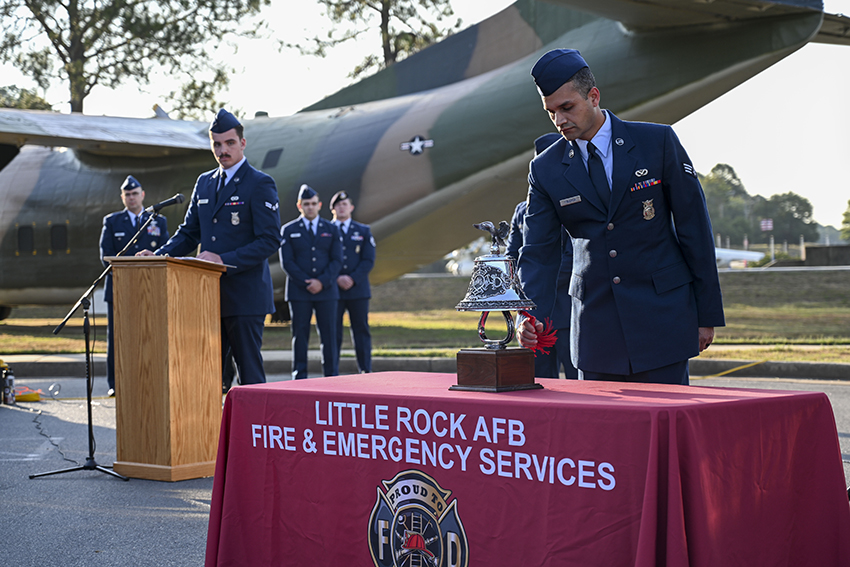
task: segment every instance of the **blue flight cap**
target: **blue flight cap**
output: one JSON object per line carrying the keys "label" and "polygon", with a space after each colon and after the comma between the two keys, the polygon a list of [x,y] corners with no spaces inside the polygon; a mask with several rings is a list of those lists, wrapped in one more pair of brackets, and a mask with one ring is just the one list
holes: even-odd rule
{"label": "blue flight cap", "polygon": [[137,188],[141,188],[141,184],[131,175],[128,175],[121,187],[121,191],[130,191]]}
{"label": "blue flight cap", "polygon": [[316,191],[307,184],[302,184],[299,191],[298,196],[298,201],[307,200],[305,199],[310,199],[318,195]]}
{"label": "blue flight cap", "polygon": [[539,155],[563,136],[557,133],[548,133],[544,135],[537,138],[534,143],[535,145],[535,155]]}
{"label": "blue flight cap", "polygon": [[218,134],[221,134],[226,132],[241,125],[238,119],[224,108],[221,108],[218,112],[211,123],[208,131]]}
{"label": "blue flight cap", "polygon": [[581,56],[578,50],[570,49],[558,49],[547,52],[536,62],[531,72],[538,89],[542,96],[549,96],[570,80],[578,71],[589,66]]}
{"label": "blue flight cap", "polygon": [[333,209],[336,203],[342,200],[345,200],[350,198],[345,191],[339,191],[333,195],[330,201],[330,208]]}

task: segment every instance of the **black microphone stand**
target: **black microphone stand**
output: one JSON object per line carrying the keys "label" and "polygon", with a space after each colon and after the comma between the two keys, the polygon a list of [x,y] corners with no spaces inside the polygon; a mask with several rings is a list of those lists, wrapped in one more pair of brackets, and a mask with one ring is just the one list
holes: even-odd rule
{"label": "black microphone stand", "polygon": [[[97,463],[94,458],[95,442],[93,430],[92,407],[92,396],[93,384],[90,342],[90,328],[88,314],[91,301],[90,297],[95,289],[111,270],[111,263],[81,296],[65,317],[63,321],[53,330],[53,334],[59,334],[67,322],[81,305],[83,309],[83,330],[85,341],[86,374],[87,386],[88,442],[89,451],[85,464],[65,469],[29,475],[30,479],[39,477],[83,470],[96,470],[116,477],[127,482],[129,478]],[[122,256],[137,240],[139,236],[159,213],[154,211],[122,250],[115,256]]]}

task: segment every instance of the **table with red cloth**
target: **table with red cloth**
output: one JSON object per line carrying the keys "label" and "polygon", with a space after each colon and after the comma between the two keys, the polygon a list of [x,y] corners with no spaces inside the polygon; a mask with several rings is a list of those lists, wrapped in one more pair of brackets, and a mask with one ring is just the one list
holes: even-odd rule
{"label": "table with red cloth", "polygon": [[545,389],[502,393],[449,391],[458,378],[452,374],[389,372],[236,387],[229,392],[225,402],[212,499],[206,557],[206,566],[325,565],[428,566],[729,566],[733,565],[820,566],[850,565],[850,515],[838,437],[830,402],[824,393],[539,379]]}

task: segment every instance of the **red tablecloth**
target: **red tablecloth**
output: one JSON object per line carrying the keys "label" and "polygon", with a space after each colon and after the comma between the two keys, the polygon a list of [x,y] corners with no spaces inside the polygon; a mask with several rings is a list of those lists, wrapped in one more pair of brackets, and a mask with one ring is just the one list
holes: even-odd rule
{"label": "red tablecloth", "polygon": [[557,566],[850,566],[850,514],[835,423],[827,395],[818,393],[537,379],[546,389],[498,394],[449,391],[456,375],[394,372],[237,387],[226,398],[214,484],[206,557],[206,566],[320,565]]}

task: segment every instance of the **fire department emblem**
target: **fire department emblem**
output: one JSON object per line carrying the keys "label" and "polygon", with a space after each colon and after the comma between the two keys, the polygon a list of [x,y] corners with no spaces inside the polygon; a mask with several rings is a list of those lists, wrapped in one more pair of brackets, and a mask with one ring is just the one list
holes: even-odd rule
{"label": "fire department emblem", "polygon": [[642,201],[643,207],[643,216],[644,220],[652,220],[655,216],[655,210],[652,199],[648,200]]}
{"label": "fire department emblem", "polygon": [[231,222],[233,226],[236,226],[240,224],[239,212],[232,212],[231,215]]}
{"label": "fire department emblem", "polygon": [[377,499],[369,520],[369,545],[372,558],[376,567],[468,567],[468,541],[457,511],[457,499],[447,502],[452,491],[444,490],[430,475],[414,470],[399,472],[393,479],[382,481],[383,488],[377,487]]}

